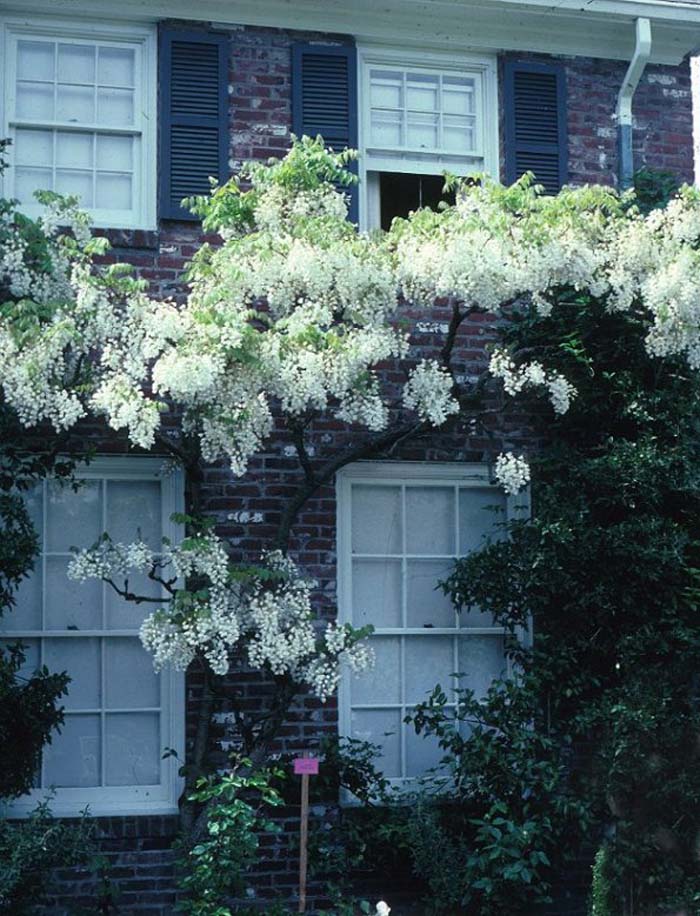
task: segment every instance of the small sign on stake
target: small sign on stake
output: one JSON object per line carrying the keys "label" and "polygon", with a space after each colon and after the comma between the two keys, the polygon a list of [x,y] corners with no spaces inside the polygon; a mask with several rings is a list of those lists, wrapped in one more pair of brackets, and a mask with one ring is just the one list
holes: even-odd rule
{"label": "small sign on stake", "polygon": [[309,776],[319,774],[319,758],[304,756],[294,760],[294,775],[301,775],[300,845],[299,899],[298,913],[306,913],[307,854],[308,838],[309,796]]}

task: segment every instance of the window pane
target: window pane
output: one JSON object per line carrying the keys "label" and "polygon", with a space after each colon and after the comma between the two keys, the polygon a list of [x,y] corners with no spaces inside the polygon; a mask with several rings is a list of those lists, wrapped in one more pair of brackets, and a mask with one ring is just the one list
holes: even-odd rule
{"label": "window pane", "polygon": [[15,162],[18,165],[41,166],[51,168],[53,161],[53,134],[49,131],[17,129],[14,140]]}
{"label": "window pane", "polygon": [[32,120],[52,120],[54,115],[54,88],[52,84],[24,81],[17,84],[16,111],[17,117]]}
{"label": "window pane", "polygon": [[61,170],[57,170],[55,188],[58,193],[78,197],[81,207],[89,207],[93,206],[93,173],[84,171]]}
{"label": "window pane", "polygon": [[467,115],[475,113],[475,89],[473,80],[454,77],[443,77],[442,109],[445,113],[450,114]]}
{"label": "window pane", "polygon": [[504,647],[503,636],[472,636],[459,639],[459,663],[458,672],[464,676],[460,678],[460,686],[469,688],[475,691],[478,698],[485,695],[493,679],[505,672],[506,664],[504,656]]}
{"label": "window pane", "polygon": [[160,680],[154,670],[152,657],[143,647],[138,638],[114,638],[105,640],[105,675],[106,709],[127,708],[160,707]]}
{"label": "window pane", "polygon": [[71,123],[90,123],[95,121],[94,90],[92,86],[59,85],[57,91],[57,100],[56,119]]}
{"label": "window pane", "polygon": [[462,556],[484,545],[484,536],[488,534],[491,538],[502,537],[502,532],[494,526],[505,521],[505,495],[498,489],[494,487],[481,489],[464,488],[460,490],[459,499],[459,552]]}
{"label": "window pane", "polygon": [[400,731],[402,727],[400,711],[386,710],[357,710],[352,712],[351,725],[352,736],[360,740],[382,745],[382,754],[379,761],[378,768],[388,777],[401,777]]}
{"label": "window pane", "polygon": [[414,777],[423,775],[430,769],[438,766],[445,752],[440,749],[437,737],[433,736],[426,736],[422,733],[417,735],[413,724],[404,725],[406,732],[406,777]]}
{"label": "window pane", "polygon": [[125,126],[132,125],[134,120],[133,101],[133,90],[113,89],[98,89],[97,100],[97,117],[98,123],[105,125]]}
{"label": "window pane", "polygon": [[100,481],[83,481],[76,492],[69,486],[63,486],[57,482],[49,482],[47,491],[48,495],[47,510],[47,550],[51,552],[69,552],[72,546],[85,547],[93,545],[103,530],[101,488]]}
{"label": "window pane", "polygon": [[30,203],[34,202],[34,192],[38,190],[53,190],[53,182],[52,171],[49,169],[27,168],[15,168],[15,184],[13,196],[23,203]]}
{"label": "window pane", "polygon": [[100,768],[101,762],[100,739],[100,716],[96,715],[66,715],[60,734],[54,734],[52,743],[44,748],[44,787],[92,787],[100,785]]}
{"label": "window pane", "polygon": [[455,627],[455,611],[448,597],[438,587],[438,582],[447,578],[453,566],[452,560],[408,560],[407,565],[406,600],[407,604],[407,627]]}
{"label": "window pane", "polygon": [[133,168],[133,138],[113,136],[97,135],[97,152],[96,163],[98,170],[129,171]]}
{"label": "window pane", "polygon": [[93,169],[93,155],[94,135],[90,133],[74,132],[57,132],[56,139],[56,165],[76,169]]}
{"label": "window pane", "polygon": [[162,753],[160,734],[160,716],[156,713],[126,713],[106,715],[106,785],[152,785],[160,783],[160,761]]}
{"label": "window pane", "polygon": [[90,45],[68,44],[58,44],[58,81],[65,83],[84,83],[95,84],[95,47]]}
{"label": "window pane", "polygon": [[0,620],[0,628],[4,631],[33,630],[41,630],[42,624],[41,560],[37,557],[36,564],[37,570],[22,580],[21,584],[14,594],[15,600],[15,607],[7,610]]}
{"label": "window pane", "polygon": [[403,108],[403,75],[400,71],[372,70],[370,76],[370,103],[372,108]]}
{"label": "window pane", "polygon": [[455,520],[454,489],[450,487],[411,487],[406,489],[406,553],[434,555],[455,554]]}
{"label": "window pane", "polygon": [[132,177],[128,175],[98,173],[96,187],[96,207],[107,209],[131,209],[132,201]]}
{"label": "window pane", "polygon": [[438,92],[439,80],[437,76],[414,74],[407,75],[406,100],[406,107],[410,109],[433,112],[438,110]]}
{"label": "window pane", "polygon": [[381,554],[396,554],[402,551],[401,524],[401,491],[400,487],[356,485],[352,490],[352,550],[356,553]]}
{"label": "window pane", "polygon": [[407,126],[407,138],[406,143],[408,147],[426,149],[432,150],[438,148],[438,120],[437,115],[413,113],[409,112]]}
{"label": "window pane", "polygon": [[371,114],[371,138],[372,144],[379,146],[402,146],[401,132],[402,115],[397,112],[376,111],[374,109]]}
{"label": "window pane", "polygon": [[400,637],[371,637],[370,644],[375,653],[376,659],[374,667],[357,675],[347,672],[345,676],[349,677],[352,701],[354,705],[375,704],[397,704],[401,702],[400,691]]}
{"label": "window pane", "polygon": [[46,617],[46,625],[47,629],[72,630],[101,629],[102,625],[102,582],[90,579],[83,582],[77,582],[68,578],[67,573],[68,559],[63,557],[47,557],[46,562],[46,591],[45,595]]}
{"label": "window pane", "polygon": [[44,645],[44,661],[50,671],[58,673],[65,671],[70,675],[71,680],[68,686],[68,693],[61,701],[67,710],[96,709],[101,706],[101,692],[100,687],[101,675],[100,640],[96,638],[70,638],[46,639]]}
{"label": "window pane", "polygon": [[134,52],[128,49],[105,47],[100,47],[98,51],[98,84],[106,86],[134,87]]}
{"label": "window pane", "polygon": [[461,153],[473,151],[476,147],[476,139],[473,121],[464,118],[452,117],[446,116],[443,120],[443,146],[448,150]]}
{"label": "window pane", "polygon": [[52,42],[20,40],[18,43],[17,74],[18,79],[29,79],[54,81],[54,66],[55,44]]}
{"label": "window pane", "polygon": [[[138,629],[146,616],[159,606],[149,602],[137,604],[132,601],[126,601],[117,594],[111,586],[106,586],[105,592],[106,602],[106,625],[108,629]],[[144,574],[131,572],[128,578],[129,590],[136,595],[151,597],[160,597],[161,593],[160,587]],[[123,585],[123,581],[118,585]]]}
{"label": "window pane", "polygon": [[156,480],[126,481],[108,480],[106,485],[107,513],[109,532],[113,540],[128,543],[141,539],[154,549],[159,549],[162,545],[161,492],[160,482]]}
{"label": "window pane", "polygon": [[357,560],[353,560],[353,577],[352,618],[355,626],[362,626],[370,623],[379,628],[386,627],[402,627],[401,601],[402,597],[402,583],[401,560]]}
{"label": "window pane", "polygon": [[452,637],[446,636],[427,637],[419,636],[408,636],[405,641],[405,699],[407,703],[415,703],[426,699],[438,683],[449,696],[454,684],[454,680],[451,675],[455,672],[454,641]]}

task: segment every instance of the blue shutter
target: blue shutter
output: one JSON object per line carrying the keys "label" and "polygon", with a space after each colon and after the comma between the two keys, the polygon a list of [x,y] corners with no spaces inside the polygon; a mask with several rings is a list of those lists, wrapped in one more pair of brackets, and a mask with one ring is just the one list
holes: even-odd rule
{"label": "blue shutter", "polygon": [[[327,146],[337,151],[347,148],[357,149],[357,77],[356,48],[350,45],[330,46],[307,43],[297,43],[293,46],[292,75],[292,112],[293,132],[299,137],[306,135],[313,137],[321,134]],[[357,188],[350,189],[351,200],[349,217],[354,222],[358,220],[357,201]]]}
{"label": "blue shutter", "polygon": [[202,32],[161,29],[159,45],[160,139],[159,214],[161,218],[192,220],[197,218],[181,207],[182,198],[210,192],[209,176],[225,181],[227,174],[228,122],[227,99],[228,38],[224,35]]}
{"label": "blue shutter", "polygon": [[512,183],[527,171],[533,172],[538,183],[544,186],[548,194],[556,194],[568,180],[567,124],[566,119],[566,86],[564,69],[560,64],[510,60],[505,63],[504,77],[506,182]]}

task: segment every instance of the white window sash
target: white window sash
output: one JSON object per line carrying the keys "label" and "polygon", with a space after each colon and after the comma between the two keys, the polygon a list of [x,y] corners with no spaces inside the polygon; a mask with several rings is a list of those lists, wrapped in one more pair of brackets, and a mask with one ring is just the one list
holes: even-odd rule
{"label": "white window sash", "polygon": [[[468,489],[497,488],[490,477],[488,467],[483,464],[459,464],[404,462],[361,462],[342,469],[335,480],[338,517],[337,534],[338,578],[338,615],[341,622],[353,623],[352,592],[353,561],[363,554],[352,553],[352,486],[357,483]],[[469,627],[455,625],[451,627],[375,627],[372,639],[383,636],[404,640],[420,637],[426,639],[451,637],[453,641],[454,665],[452,672],[436,673],[436,679],[444,680],[451,673],[459,670],[458,652],[460,639],[468,639],[472,636],[503,637],[506,631],[501,626]],[[347,670],[341,679],[338,696],[339,714],[339,735],[352,736],[352,710],[390,710],[404,712],[416,704],[402,695],[399,702],[357,703],[351,699],[351,673]],[[507,497],[505,501],[505,520],[528,518],[530,510],[529,491],[524,491],[516,497]],[[415,777],[389,777],[389,783],[398,788],[408,788],[415,783]],[[402,724],[399,738],[401,759],[406,761],[406,727]],[[460,554],[460,545],[455,543],[456,554],[430,556],[431,560],[455,560]],[[527,644],[532,636],[528,630],[522,628],[515,635]],[[343,792],[341,802],[352,804],[355,800]],[[409,560],[410,554],[396,554],[396,559]],[[511,673],[511,664],[507,659],[506,671]],[[390,554],[382,554],[380,559],[391,558]],[[456,500],[455,513],[459,509]]]}
{"label": "white window sash", "polygon": [[[160,672],[160,716],[159,757],[165,747],[176,749],[180,759],[170,756],[160,760],[160,781],[154,785],[81,787],[56,788],[50,802],[51,811],[58,816],[76,816],[87,806],[91,815],[122,815],[175,814],[183,782],[178,772],[184,754],[185,696],[184,674],[168,667]],[[111,481],[155,480],[161,483],[161,526],[163,535],[175,542],[182,537],[182,527],[172,521],[171,514],[184,512],[184,486],[182,470],[164,470],[164,458],[134,457],[97,457],[86,467],[77,469],[76,476],[86,480]],[[135,637],[139,630],[128,629],[60,630],[12,630],[1,633],[4,641],[15,642],[30,638],[43,639],[100,637],[105,640],[121,636]],[[33,790],[21,798],[4,803],[1,812],[5,816],[18,818],[27,816],[51,791],[47,786]],[[103,685],[100,714],[114,714],[121,711],[120,706],[105,710]],[[140,713],[150,711],[146,705],[123,711]],[[89,710],[81,710],[76,715],[89,714]],[[104,664],[102,665],[102,677],[104,683]]]}
{"label": "white window sash", "polygon": [[[411,51],[361,44],[358,48],[358,94],[360,113],[358,120],[360,157],[359,190],[360,228],[364,230],[376,228],[380,225],[379,172],[391,172],[431,175],[438,175],[445,171],[462,177],[482,171],[497,178],[499,174],[499,122],[497,57],[492,55]],[[476,79],[476,138],[475,149],[460,153],[453,150],[431,150],[373,145],[371,141],[370,70],[379,68],[394,69],[431,75],[462,76]]]}
{"label": "white window sash", "polygon": [[[157,67],[157,46],[155,26],[118,23],[85,23],[74,20],[34,17],[30,20],[8,16],[0,19],[1,44],[4,60],[2,74],[3,90],[0,94],[0,124],[2,135],[13,138],[17,129],[44,129],[98,134],[104,136],[130,136],[135,138],[132,168],[132,210],[88,207],[93,223],[97,228],[156,229]],[[89,46],[102,43],[135,51],[134,96],[134,124],[130,126],[72,122],[17,117],[15,113],[17,81],[17,46],[19,41],[45,39]],[[12,198],[15,184],[13,151],[10,147],[8,168],[0,182],[0,193]],[[22,205],[22,211],[35,218],[42,212],[41,206],[33,202]]]}

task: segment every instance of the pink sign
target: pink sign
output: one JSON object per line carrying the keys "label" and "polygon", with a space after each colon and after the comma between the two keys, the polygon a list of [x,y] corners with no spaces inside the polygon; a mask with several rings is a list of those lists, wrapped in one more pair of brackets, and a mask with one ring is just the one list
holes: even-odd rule
{"label": "pink sign", "polygon": [[302,758],[296,758],[294,761],[294,775],[318,775],[319,771],[319,761],[317,758],[307,757]]}

